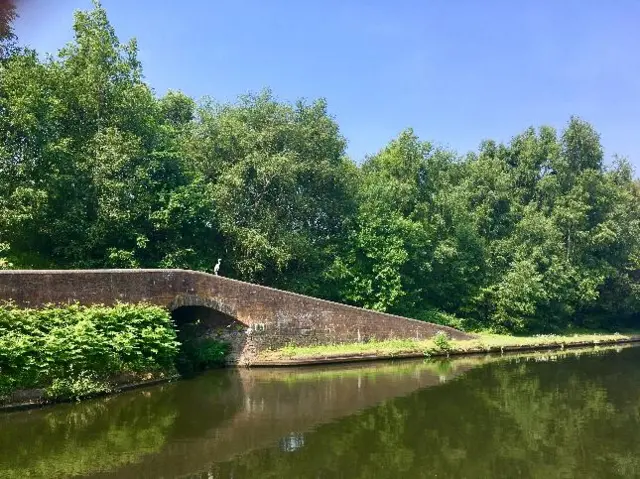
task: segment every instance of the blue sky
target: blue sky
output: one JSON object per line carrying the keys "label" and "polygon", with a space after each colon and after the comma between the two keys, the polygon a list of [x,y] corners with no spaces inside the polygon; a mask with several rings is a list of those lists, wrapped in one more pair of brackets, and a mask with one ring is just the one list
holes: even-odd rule
{"label": "blue sky", "polygon": [[[219,100],[232,100],[236,95],[269,87],[281,100],[324,97],[348,140],[350,157],[359,161],[368,153],[374,153],[406,127],[412,127],[422,139],[454,148],[461,153],[475,149],[486,137],[505,142],[528,126],[547,124],[561,128],[573,113],[591,122],[601,134],[607,157],[615,153],[628,157],[640,172],[640,0],[430,0],[372,0],[185,0],[181,2],[141,0],[102,0],[121,40],[137,37],[146,78],[159,95],[175,88],[197,98],[207,94]],[[90,7],[90,0],[23,0],[16,29],[21,41],[41,51],[54,52],[70,39],[73,10]]]}

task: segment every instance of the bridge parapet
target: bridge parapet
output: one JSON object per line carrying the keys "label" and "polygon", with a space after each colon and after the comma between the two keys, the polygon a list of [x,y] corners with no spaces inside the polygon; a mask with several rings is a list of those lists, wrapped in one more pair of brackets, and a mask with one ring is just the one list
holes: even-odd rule
{"label": "bridge parapet", "polygon": [[162,306],[172,310],[186,306],[205,306],[233,318],[246,327],[245,357],[251,351],[281,347],[288,344],[304,345],[340,343],[398,338],[407,339],[425,339],[442,330],[455,339],[471,339],[471,335],[449,327],[373,311],[199,272],[175,269],[132,269],[128,270],[22,270],[0,271],[0,300],[11,300],[22,307],[40,307],[48,303],[65,304],[76,302],[83,304],[105,304],[145,302]]}

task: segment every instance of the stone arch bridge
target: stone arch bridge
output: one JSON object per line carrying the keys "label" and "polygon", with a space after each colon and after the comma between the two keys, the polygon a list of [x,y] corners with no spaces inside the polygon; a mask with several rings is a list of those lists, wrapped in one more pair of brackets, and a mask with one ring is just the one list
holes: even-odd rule
{"label": "stone arch bridge", "polygon": [[177,322],[201,320],[210,331],[234,331],[232,363],[249,364],[256,351],[292,344],[300,345],[327,344],[398,338],[427,338],[442,330],[455,339],[468,339],[472,336],[453,328],[377,312],[199,272],[175,269],[131,269],[127,270],[22,270],[0,271],[0,300],[12,301],[23,307],[40,307],[48,303],[65,304],[76,302],[84,305],[145,302],[168,308]]}

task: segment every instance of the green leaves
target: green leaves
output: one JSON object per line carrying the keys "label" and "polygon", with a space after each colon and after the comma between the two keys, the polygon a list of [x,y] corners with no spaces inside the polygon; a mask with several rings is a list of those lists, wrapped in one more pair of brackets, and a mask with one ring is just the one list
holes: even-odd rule
{"label": "green leaves", "polygon": [[0,4],[0,61],[11,53],[11,51],[15,48],[14,43],[16,39],[13,29],[13,25],[12,24],[16,17],[16,6],[14,0],[3,0]]}
{"label": "green leaves", "polygon": [[551,127],[529,128],[506,145],[488,141],[482,145],[479,154],[462,159],[420,141],[409,129],[362,165],[358,192],[359,212],[340,254],[335,260],[330,275],[342,300],[375,309],[422,317],[435,309],[469,318],[468,324],[510,332],[553,331],[574,324],[586,324],[587,318],[615,312],[617,319],[601,322],[599,327],[618,327],[638,313],[635,281],[621,271],[639,271],[633,260],[640,238],[631,234],[638,226],[638,195],[627,163],[620,161],[610,172],[602,168],[602,148],[593,127],[574,117],[560,137]]}
{"label": "green leaves", "polygon": [[260,94],[241,97],[233,104],[206,103],[199,109],[188,148],[198,175],[211,188],[213,209],[211,216],[225,246],[225,257],[229,258],[227,273],[248,280],[285,286],[305,275],[312,276],[322,272],[330,261],[327,252],[340,238],[343,223],[353,208],[353,196],[349,188],[354,166],[343,157],[345,144],[334,121],[327,115],[325,102],[288,104],[276,101],[268,90]]}
{"label": "green leaves", "polygon": [[5,378],[4,390],[0,390],[0,395],[5,395],[17,388],[52,388],[50,392],[54,396],[64,389],[71,394],[83,385],[93,388],[107,388],[109,380],[116,375],[131,372],[171,371],[178,349],[175,330],[167,311],[157,306],[120,304],[113,307],[94,306],[90,307],[75,305],[64,307],[51,306],[40,310],[20,309],[7,305],[0,307],[0,376]]}
{"label": "green leaves", "polygon": [[525,331],[557,329],[598,317],[600,326],[637,323],[640,313],[640,190],[628,161],[619,158],[607,169],[598,133],[585,121],[573,116],[561,133],[548,126],[528,128],[507,143],[484,140],[477,152],[463,156],[419,139],[413,130],[407,129],[359,166],[345,156],[346,141],[324,100],[283,102],[267,90],[225,104],[206,99],[199,102],[175,90],[158,99],[144,80],[135,40],[121,43],[98,1],[93,9],[75,14],[73,41],[47,60],[27,49],[0,49],[0,268],[166,267],[208,270],[222,257],[224,275],[381,310],[419,317],[433,317],[436,310],[448,317],[460,316],[479,327]]}
{"label": "green leaves", "polygon": [[2,270],[11,269],[13,265],[9,260],[7,256],[7,252],[8,253],[10,248],[8,244],[6,243],[0,243],[0,270]]}

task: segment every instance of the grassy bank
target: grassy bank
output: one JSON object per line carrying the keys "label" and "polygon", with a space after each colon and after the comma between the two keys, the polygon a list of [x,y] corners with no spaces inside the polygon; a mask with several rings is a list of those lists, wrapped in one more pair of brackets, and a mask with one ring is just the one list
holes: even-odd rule
{"label": "grassy bank", "polygon": [[109,392],[122,385],[159,379],[175,374],[175,362],[179,349],[175,330],[168,312],[158,306],[121,304],[113,307],[72,305],[63,307],[52,306],[41,309],[23,309],[7,305],[0,306],[0,403],[38,402],[68,399]]}
{"label": "grassy bank", "polygon": [[468,354],[484,352],[499,352],[538,349],[579,347],[640,341],[640,334],[617,334],[599,333],[595,334],[545,335],[523,337],[492,334],[478,334],[476,339],[468,340],[452,340],[441,334],[429,340],[403,340],[399,339],[380,341],[302,347],[293,345],[275,350],[264,351],[255,360],[254,365],[269,365],[304,364],[365,359],[404,357],[439,356],[450,354]]}

